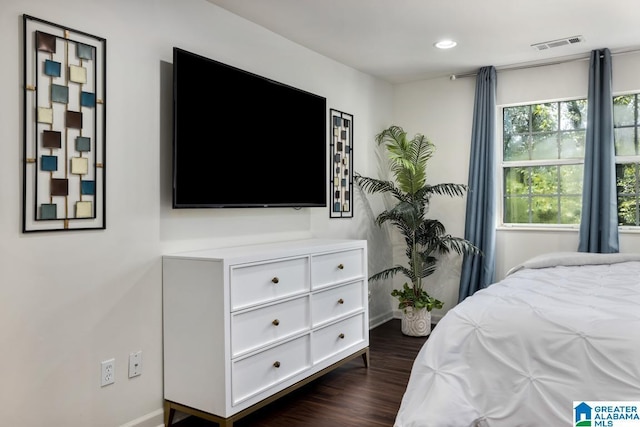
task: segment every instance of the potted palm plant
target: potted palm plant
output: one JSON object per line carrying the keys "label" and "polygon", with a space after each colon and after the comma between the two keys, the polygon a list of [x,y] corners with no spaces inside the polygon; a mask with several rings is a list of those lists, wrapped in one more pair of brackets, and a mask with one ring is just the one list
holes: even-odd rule
{"label": "potted palm plant", "polygon": [[393,180],[382,180],[355,174],[354,178],[359,187],[365,192],[372,194],[376,193],[389,194],[397,201],[392,208],[383,211],[374,220],[379,227],[388,222],[396,227],[406,242],[406,264],[390,267],[372,275],[368,280],[373,281],[388,279],[400,273],[409,280],[399,289],[395,289],[390,293],[400,301],[398,307],[403,311],[402,332],[407,335],[418,336],[430,335],[431,330],[431,310],[443,308],[443,302],[428,294],[424,286],[424,279],[436,271],[438,263],[437,255],[447,254],[453,251],[458,254],[480,254],[479,249],[468,240],[447,234],[445,227],[439,220],[427,218],[431,195],[463,196],[467,189],[466,185],[449,183],[429,185],[426,178],[427,163],[434,153],[436,146],[420,133],[409,140],[405,131],[400,126],[392,126],[377,135],[376,140],[378,145],[384,144]]}

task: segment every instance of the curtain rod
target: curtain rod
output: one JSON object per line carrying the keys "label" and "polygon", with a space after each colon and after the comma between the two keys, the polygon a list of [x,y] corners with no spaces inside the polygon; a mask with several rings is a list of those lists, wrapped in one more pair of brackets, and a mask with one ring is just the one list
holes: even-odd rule
{"label": "curtain rod", "polygon": [[[551,60],[547,62],[523,63],[507,65],[499,67],[496,67],[496,71],[509,71],[533,68],[555,65],[572,62],[582,61],[590,59],[590,53],[579,56],[576,56],[559,60]],[[630,49],[611,52],[612,57],[613,56],[640,52],[640,47],[636,47]],[[458,78],[473,77],[477,75],[477,72],[468,72],[470,73],[454,74],[450,74],[450,80],[454,80]]]}

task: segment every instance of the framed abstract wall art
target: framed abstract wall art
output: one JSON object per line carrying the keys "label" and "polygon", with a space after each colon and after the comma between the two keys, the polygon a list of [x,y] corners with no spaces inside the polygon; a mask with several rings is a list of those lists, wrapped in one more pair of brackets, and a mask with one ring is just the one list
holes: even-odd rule
{"label": "framed abstract wall art", "polygon": [[23,160],[23,232],[92,229],[106,229],[105,183],[106,133],[106,40],[102,38],[23,14],[24,47],[23,82],[24,87]]}
{"label": "framed abstract wall art", "polygon": [[330,145],[330,197],[330,218],[349,218],[353,216],[353,115],[333,109],[330,109],[331,134]]}

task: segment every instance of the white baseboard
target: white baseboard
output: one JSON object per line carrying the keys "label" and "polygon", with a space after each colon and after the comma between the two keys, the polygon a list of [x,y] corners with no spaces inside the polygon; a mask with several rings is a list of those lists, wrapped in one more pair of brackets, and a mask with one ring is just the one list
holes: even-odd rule
{"label": "white baseboard", "polygon": [[[160,408],[150,413],[131,421],[124,424],[118,427],[164,427],[164,409]],[[191,416],[176,410],[173,419],[172,425],[179,422]]]}
{"label": "white baseboard", "polygon": [[164,411],[162,407],[150,413],[133,420],[122,425],[120,427],[164,427]]}
{"label": "white baseboard", "polygon": [[388,312],[369,319],[369,329],[373,329],[376,327],[381,325],[394,318],[393,313],[389,312]]}
{"label": "white baseboard", "polygon": [[[162,408],[148,414],[126,423],[118,427],[164,427],[164,411]],[[191,416],[191,415],[176,411],[173,420],[172,424],[175,424]]]}
{"label": "white baseboard", "polygon": [[[150,413],[120,426],[121,427],[164,427],[164,412],[163,407]],[[176,411],[173,419],[173,423],[177,423],[188,417],[190,415]]]}

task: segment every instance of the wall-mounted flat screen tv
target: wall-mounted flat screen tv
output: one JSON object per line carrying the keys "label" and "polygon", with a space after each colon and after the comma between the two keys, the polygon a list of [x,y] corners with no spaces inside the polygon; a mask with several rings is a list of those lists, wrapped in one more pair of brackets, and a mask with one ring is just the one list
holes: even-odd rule
{"label": "wall-mounted flat screen tv", "polygon": [[173,208],[299,207],[326,207],[327,187],[326,171],[327,121],[326,98],[175,47],[173,53]]}

